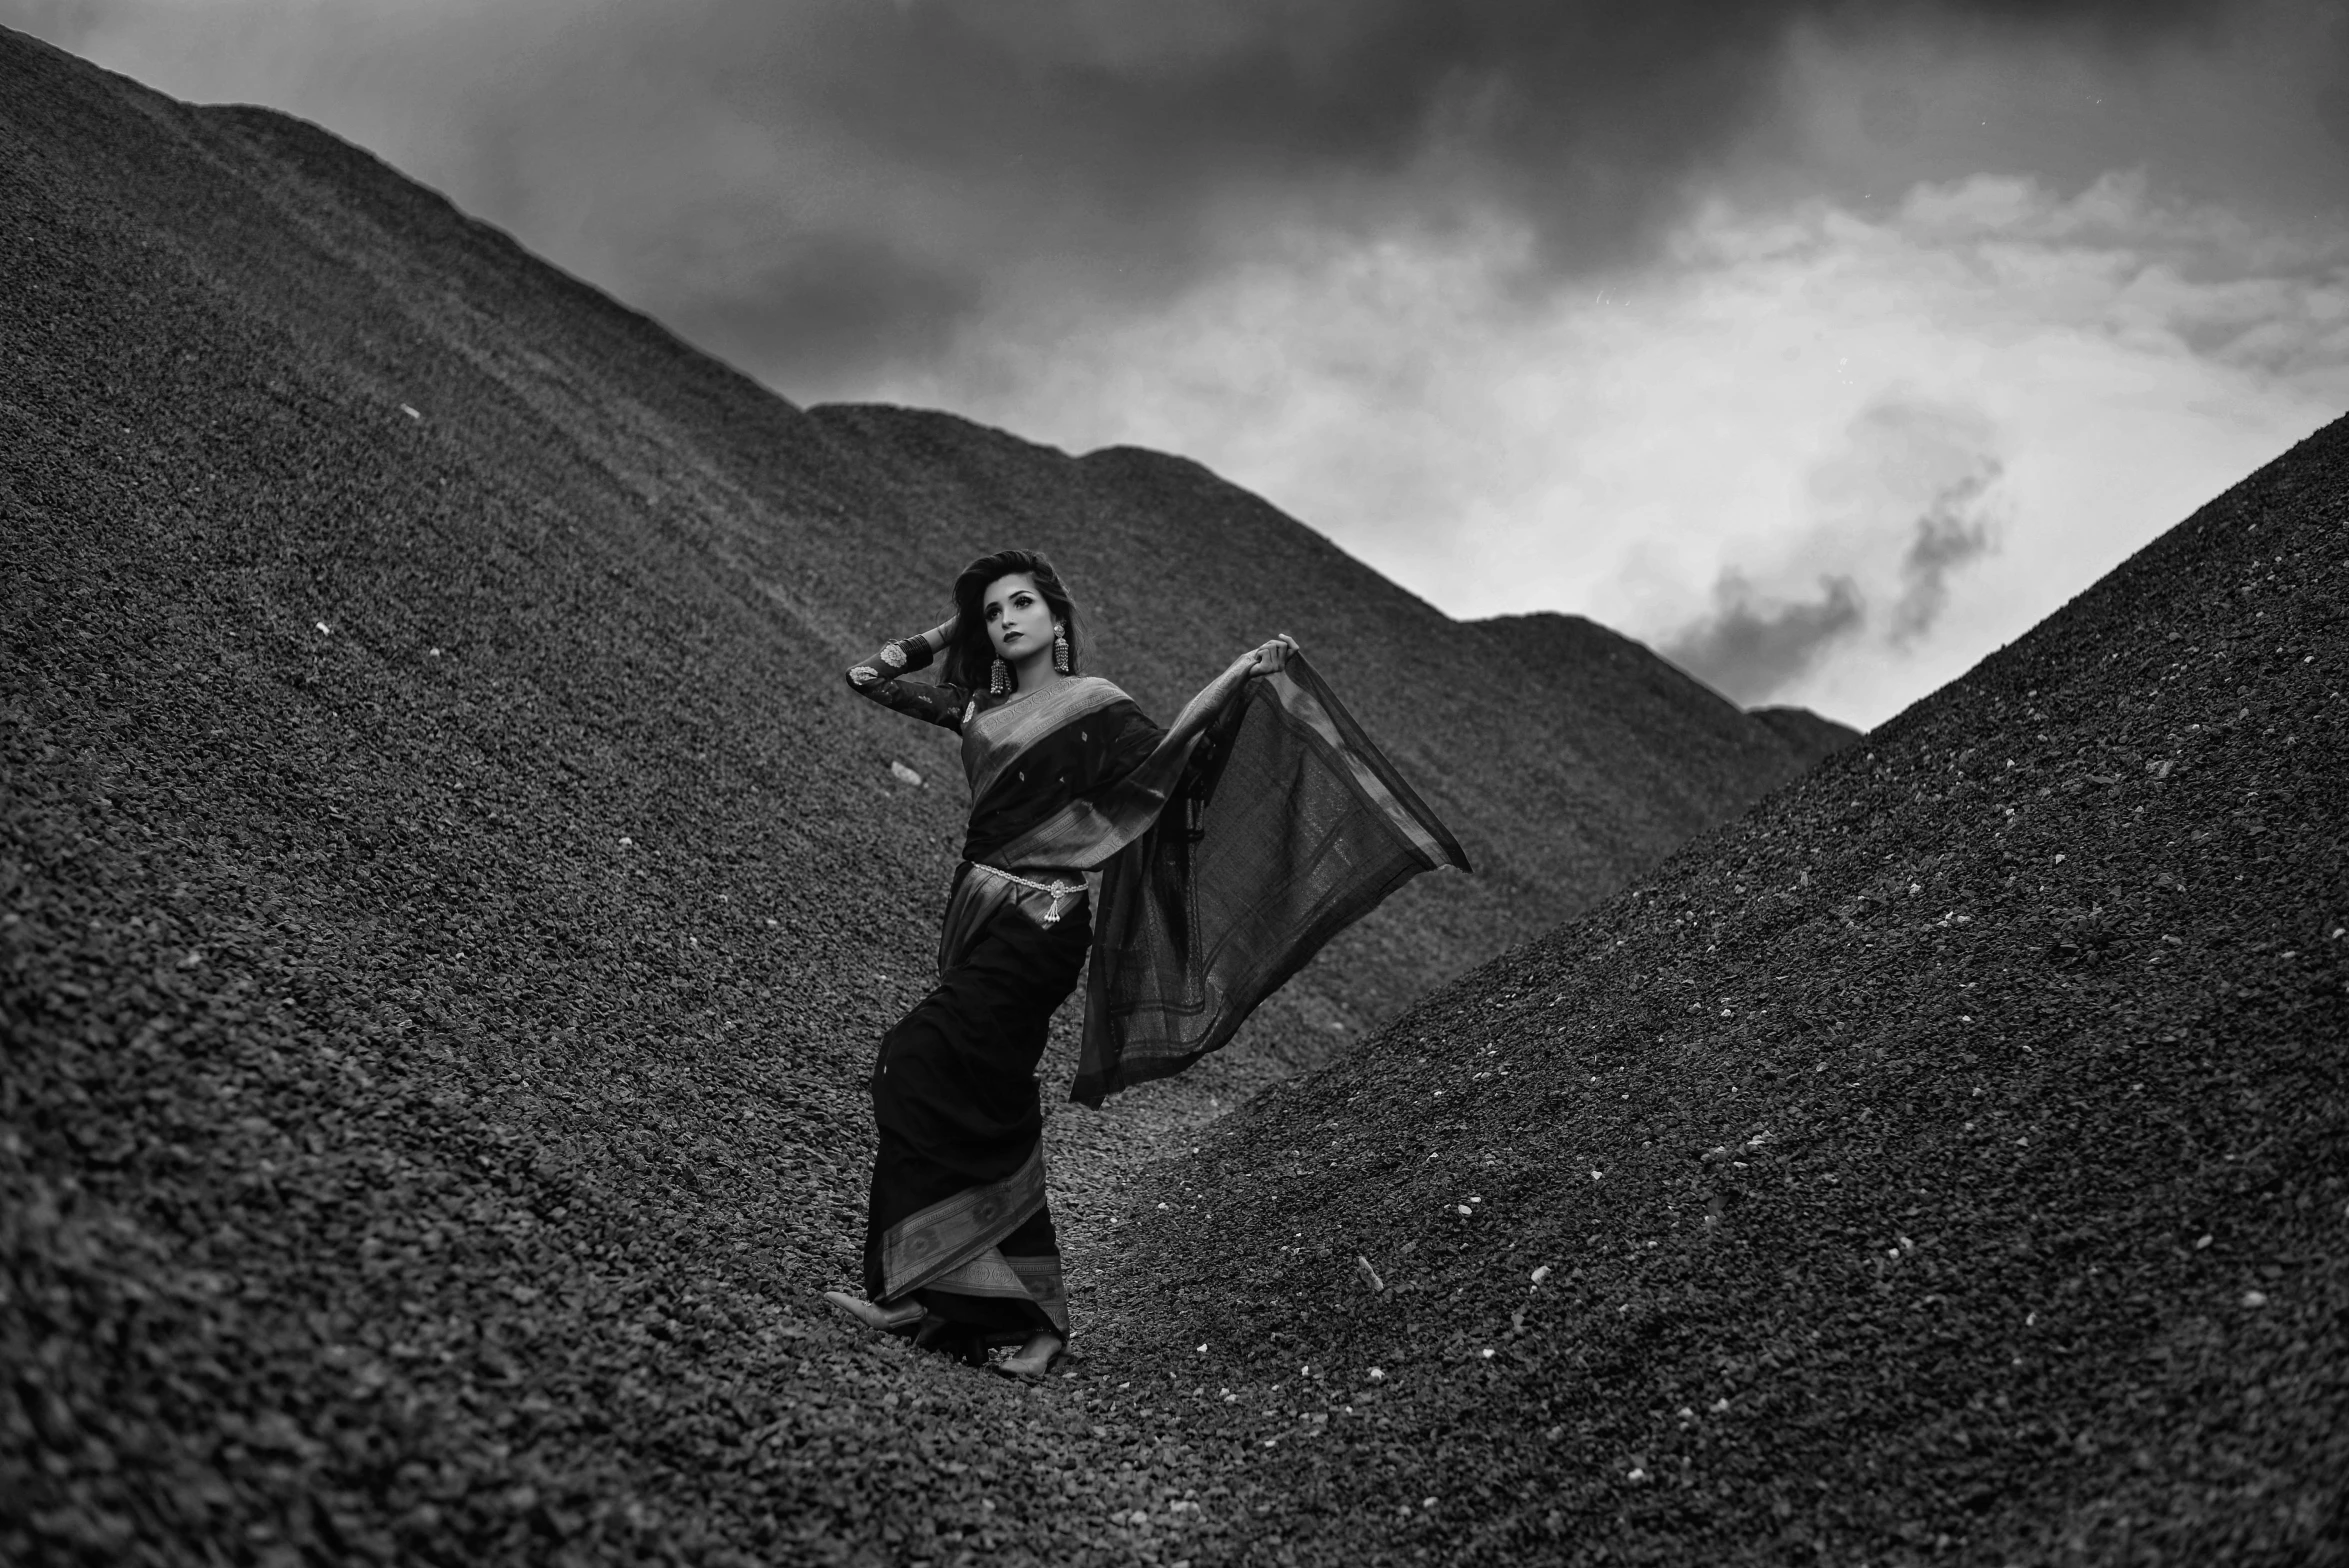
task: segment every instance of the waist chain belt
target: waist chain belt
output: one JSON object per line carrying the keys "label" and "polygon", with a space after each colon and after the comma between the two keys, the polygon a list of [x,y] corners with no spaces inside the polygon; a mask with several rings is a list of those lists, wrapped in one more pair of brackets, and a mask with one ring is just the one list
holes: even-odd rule
{"label": "waist chain belt", "polygon": [[1036,881],[982,862],[972,861],[972,869],[1023,889],[1048,895],[1051,902],[1045,913],[1038,917],[1040,925],[1050,928],[1062,917],[1062,905],[1065,900],[1085,893],[1086,885],[1082,879],[1069,883]]}

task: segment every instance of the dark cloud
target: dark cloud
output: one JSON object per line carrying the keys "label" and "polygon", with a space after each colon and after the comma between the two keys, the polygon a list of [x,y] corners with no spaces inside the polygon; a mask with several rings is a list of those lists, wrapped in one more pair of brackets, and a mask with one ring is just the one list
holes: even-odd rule
{"label": "dark cloud", "polygon": [[1990,520],[1982,509],[1984,498],[2003,470],[1993,461],[1984,467],[1949,484],[1916,521],[1914,535],[1902,561],[1902,593],[1892,609],[1890,632],[1896,646],[1913,642],[1929,631],[1948,601],[1948,576],[1959,568],[1997,548]]}
{"label": "dark cloud", "polygon": [[[826,17],[800,66],[780,66],[883,181],[952,190],[917,206],[957,229],[963,247],[909,273],[966,268],[974,315],[1022,268],[1046,267],[1078,289],[1142,300],[1183,285],[1269,224],[1300,217],[1334,227],[1446,222],[1494,206],[1530,221],[1541,245],[1530,284],[1644,261],[1662,228],[1682,213],[1692,184],[1727,172],[1778,133],[1786,42],[1800,29],[1833,38],[1908,36],[2043,45],[2123,61],[2163,48],[2216,49],[2245,6],[2223,0],[1918,0],[1891,6],[1851,0],[1654,0],[1642,5],[1551,0],[1072,0],[904,0],[888,7],[861,0]],[[2005,166],[2014,152],[1954,103],[1920,104],[1911,88],[1889,81],[1861,105],[1864,120],[1925,178]],[[755,36],[735,51],[747,102],[775,92],[776,50],[758,46],[772,12],[728,13]],[[2038,148],[2067,180],[2142,161],[2143,148],[2099,143],[2100,166],[2072,168],[2059,146]],[[2041,142],[2089,138],[2068,118],[2042,126]],[[924,250],[937,236],[889,231],[884,242]],[[1991,119],[2053,112],[2005,102]],[[2101,134],[2125,139],[2129,122],[2110,121]]]}
{"label": "dark cloud", "polygon": [[[515,0],[497,7],[419,6],[397,17],[256,0],[221,0],[198,27],[165,0],[0,0],[0,12],[76,48],[150,32],[166,39],[152,57],[208,58],[162,86],[201,97],[204,70],[231,91],[318,116],[713,349],[803,396],[852,391],[855,372],[926,355],[1013,290],[1142,303],[1182,285],[1283,221],[1377,228],[1398,218],[1439,225],[1497,205],[1533,223],[1543,278],[1636,261],[1697,179],[1767,130],[1793,29],[1853,37],[1932,29],[2051,38],[2110,51],[2211,33],[2229,0],[1677,0],[799,0],[698,0],[649,8],[614,0]],[[1920,106],[1891,85],[1864,105],[1872,132],[1893,141],[1918,136]],[[263,60],[283,90],[252,93]]]}
{"label": "dark cloud", "polygon": [[1846,576],[1820,578],[1818,600],[1775,604],[1764,599],[1740,573],[1724,572],[1712,589],[1712,609],[1706,617],[1666,642],[1660,651],[1667,658],[1742,706],[1764,701],[1810,670],[1831,645],[1860,631],[1865,619],[1865,605],[1857,584]]}
{"label": "dark cloud", "polygon": [[[965,243],[959,254],[877,269],[870,292],[885,315],[888,279],[908,280],[907,308],[926,318],[948,299],[974,311],[1024,264],[1046,264],[1091,289],[1147,294],[1181,283],[1253,225],[1287,216],[1376,224],[1400,209],[1432,222],[1495,203],[1534,222],[1549,275],[1632,262],[1679,207],[1687,180],[1728,153],[1772,105],[1781,42],[1798,22],[1845,31],[1885,25],[1886,9],[1845,0],[1655,0],[1639,6],[1542,0],[1232,0],[988,0],[880,5],[863,0],[813,13],[762,4],[720,8],[692,40],[684,75],[755,116],[768,103],[811,108],[877,184],[919,191],[901,222],[942,224]],[[2194,31],[2221,11],[2215,0],[1946,0],[1897,9],[1905,20],[2090,35],[2114,45]],[[837,336],[822,298],[787,292],[771,303],[777,373],[789,378],[791,335]],[[807,223],[857,225],[859,243],[922,252],[938,239],[854,211],[808,212]],[[1895,93],[1877,107],[1888,130],[1914,118]],[[968,269],[959,286],[939,287],[942,267]]]}
{"label": "dark cloud", "polygon": [[725,288],[685,291],[665,299],[657,287],[648,307],[680,335],[699,343],[719,345],[740,364],[789,364],[797,374],[821,382],[856,369],[892,362],[921,362],[945,348],[959,322],[977,307],[979,280],[926,265],[864,235],[814,234],[783,239],[775,259],[731,280]]}
{"label": "dark cloud", "polygon": [[2349,156],[2349,85],[2336,84],[2327,88],[2319,95],[2316,106],[2319,119],[2329,135],[2343,150],[2343,155]]}

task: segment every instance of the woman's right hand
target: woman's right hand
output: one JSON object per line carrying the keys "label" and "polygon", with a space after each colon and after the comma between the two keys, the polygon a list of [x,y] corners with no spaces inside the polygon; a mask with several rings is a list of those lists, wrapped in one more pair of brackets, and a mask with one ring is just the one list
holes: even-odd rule
{"label": "woman's right hand", "polygon": [[1289,654],[1299,651],[1298,643],[1291,635],[1284,632],[1243,656],[1239,663],[1246,665],[1251,676],[1266,676],[1280,673],[1285,667]]}

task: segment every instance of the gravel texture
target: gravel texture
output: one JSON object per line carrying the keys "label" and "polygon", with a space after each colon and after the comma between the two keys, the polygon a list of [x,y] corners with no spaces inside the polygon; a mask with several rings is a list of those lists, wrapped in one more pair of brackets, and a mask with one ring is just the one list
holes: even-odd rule
{"label": "gravel texture", "polygon": [[2349,1550],[2349,632],[2349,420],[2342,420],[2216,500],[2010,647],[1577,922],[1482,966],[1328,1069],[1267,1094],[1142,1186],[1126,1215],[1133,1249],[1104,1301],[1108,1363],[1189,1439],[1244,1474],[1252,1559],[1287,1562],[2343,1562]]}
{"label": "gravel texture", "polygon": [[[1217,1116],[1516,938],[1573,913],[1808,761],[1815,743],[1743,715],[1620,638],[1556,617],[1534,623],[1584,660],[1513,669],[1507,627],[1452,624],[1196,466],[1127,451],[1074,459],[934,415],[793,408],[315,128],[254,109],[192,110],[0,30],[0,1411],[0,1561],[30,1563],[244,1562],[1205,1560],[1258,1550],[1248,1469],[1135,1407],[1105,1335],[1043,1391],[1009,1386],[842,1325],[816,1293],[854,1279],[870,1133],[862,1081],[876,1032],[919,996],[964,806],[945,742],[847,695],[838,671],[884,637],[926,624],[954,565],[1012,536],[1060,550],[1100,615],[1102,664],[1160,710],[1264,630],[1298,631],[1471,843],[1485,875],[1419,883],[1268,1006],[1255,1041],[1179,1081],[1053,1120],[1049,1134],[1081,1314],[1113,1324],[1147,1286],[1122,1203],[1146,1165],[1203,1146]],[[1153,590],[1174,580],[1222,607],[1208,619]],[[1156,1547],[1170,1496],[1189,1546]]]}

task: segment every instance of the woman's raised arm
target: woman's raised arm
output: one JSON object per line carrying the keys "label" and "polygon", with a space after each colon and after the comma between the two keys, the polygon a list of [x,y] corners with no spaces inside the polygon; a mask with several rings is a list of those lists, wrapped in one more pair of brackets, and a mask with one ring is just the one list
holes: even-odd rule
{"label": "woman's raised arm", "polygon": [[851,666],[845,674],[849,685],[857,694],[908,715],[958,731],[970,695],[957,686],[901,681],[897,676],[930,666],[938,652],[950,644],[959,618],[954,617],[927,631],[886,644],[876,654]]}
{"label": "woman's raised arm", "polygon": [[1289,654],[1299,649],[1294,637],[1284,633],[1242,655],[1188,703],[1169,729],[1169,739],[1179,742],[1204,729],[1248,680],[1256,676],[1276,674],[1284,667]]}

